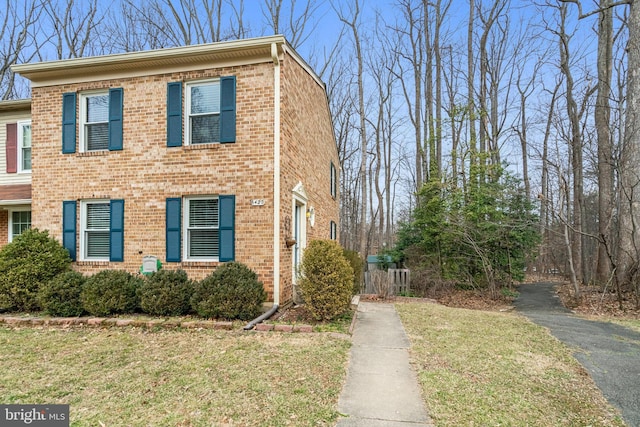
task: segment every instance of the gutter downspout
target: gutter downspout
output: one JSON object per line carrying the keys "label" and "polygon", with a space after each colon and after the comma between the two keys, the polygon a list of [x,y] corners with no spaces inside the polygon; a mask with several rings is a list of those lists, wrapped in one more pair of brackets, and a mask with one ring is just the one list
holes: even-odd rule
{"label": "gutter downspout", "polygon": [[277,310],[279,306],[280,288],[280,189],[281,185],[280,176],[281,167],[280,162],[280,125],[281,121],[280,114],[280,99],[281,95],[280,86],[280,64],[277,45],[275,42],[271,44],[271,54],[274,65],[274,139],[273,143],[274,149],[274,153],[273,203],[274,207],[273,216],[273,267],[274,271],[273,282],[273,306],[267,311],[247,324],[243,329],[248,330],[254,329],[255,325],[272,316]]}
{"label": "gutter downspout", "polygon": [[277,45],[275,42],[271,44],[271,53],[274,65],[274,170],[273,197],[274,201],[273,224],[273,246],[274,250],[273,259],[274,269],[273,284],[274,306],[278,307],[280,296],[280,249],[281,245],[280,240],[280,191],[281,187],[280,174],[281,170],[280,157],[280,128],[281,120],[280,99],[281,95],[280,86],[280,64]]}

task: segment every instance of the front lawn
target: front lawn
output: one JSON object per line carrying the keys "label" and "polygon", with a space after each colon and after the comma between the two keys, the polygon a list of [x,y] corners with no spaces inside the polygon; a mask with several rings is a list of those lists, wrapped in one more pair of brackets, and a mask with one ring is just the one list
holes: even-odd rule
{"label": "front lawn", "polygon": [[400,303],[395,304],[411,342],[411,359],[422,387],[427,408],[436,426],[624,426],[619,415],[606,401],[591,379],[571,354],[571,350],[551,336],[548,331],[515,314],[450,308],[435,304]]}
{"label": "front lawn", "polygon": [[231,426],[290,425],[300,426],[333,425],[337,417],[337,402],[345,376],[350,342],[323,334],[304,334],[254,333],[205,330],[167,330],[152,332],[132,328],[120,329],[12,329],[2,326],[0,330],[0,359],[2,363],[2,375],[0,379],[0,404],[70,404],[71,426],[200,426],[227,425]]}

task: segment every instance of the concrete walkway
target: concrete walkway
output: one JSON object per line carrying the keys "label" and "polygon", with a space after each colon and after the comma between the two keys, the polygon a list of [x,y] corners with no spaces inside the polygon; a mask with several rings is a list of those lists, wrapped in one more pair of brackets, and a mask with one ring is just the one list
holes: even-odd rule
{"label": "concrete walkway", "polygon": [[339,398],[338,411],[345,416],[338,421],[337,427],[387,427],[429,427],[433,426],[425,408],[417,378],[409,363],[409,341],[393,304],[381,303],[361,302],[358,307],[346,383]]}

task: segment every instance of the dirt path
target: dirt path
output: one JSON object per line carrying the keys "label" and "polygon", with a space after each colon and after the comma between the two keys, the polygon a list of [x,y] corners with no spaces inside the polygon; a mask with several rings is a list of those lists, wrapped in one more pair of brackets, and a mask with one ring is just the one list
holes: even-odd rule
{"label": "dirt path", "polygon": [[574,356],[587,370],[610,403],[619,408],[626,423],[633,427],[640,427],[640,333],[612,323],[587,320],[574,315],[562,305],[556,294],[552,283],[523,284],[519,288],[520,295],[514,304],[517,310],[537,324],[548,328],[555,337],[574,349]]}

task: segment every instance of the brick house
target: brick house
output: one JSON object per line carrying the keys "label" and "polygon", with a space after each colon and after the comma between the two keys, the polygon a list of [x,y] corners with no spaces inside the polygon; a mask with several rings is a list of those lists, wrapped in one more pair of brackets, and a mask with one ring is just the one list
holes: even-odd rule
{"label": "brick house", "polygon": [[0,247],[9,242],[17,235],[31,226],[31,133],[30,100],[20,100],[16,101],[0,101],[0,160]]}
{"label": "brick house", "polygon": [[31,80],[32,91],[33,155],[32,188],[33,226],[59,237],[74,259],[74,269],[89,274],[105,269],[123,269],[137,273],[145,255],[158,256],[165,269],[183,269],[194,279],[202,278],[224,261],[241,261],[258,273],[271,301],[280,305],[293,299],[294,273],[308,240],[337,238],[338,208],[337,179],[338,156],[324,83],[281,36],[258,38],[141,52],[18,65],[12,70]]}

